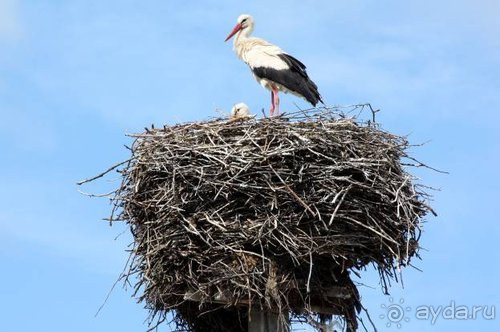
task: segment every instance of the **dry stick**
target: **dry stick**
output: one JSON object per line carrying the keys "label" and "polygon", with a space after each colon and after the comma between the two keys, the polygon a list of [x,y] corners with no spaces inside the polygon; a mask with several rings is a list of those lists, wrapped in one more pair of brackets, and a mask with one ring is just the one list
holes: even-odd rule
{"label": "dry stick", "polygon": [[113,291],[118,282],[120,281],[125,274],[125,271],[127,268],[131,259],[132,259],[132,254],[130,254],[119,277],[117,279],[113,284],[111,288],[107,294],[104,301],[98,309],[94,316],[95,317],[97,317],[100,312],[103,308],[107,302]]}
{"label": "dry stick", "polygon": [[307,288],[306,286],[307,294],[311,293],[310,292],[310,282],[312,274],[313,266],[313,262],[312,251],[310,251],[309,254],[310,263],[309,264],[309,272],[307,282]]}
{"label": "dry stick", "polygon": [[105,171],[91,178],[78,182],[77,181],[77,185],[81,185],[95,180],[102,177],[113,170],[120,166],[129,162],[135,158],[131,158],[129,159],[124,161],[116,164],[112,166]]}
{"label": "dry stick", "polygon": [[343,191],[344,191],[343,195],[341,199],[337,204],[332,214],[328,225],[331,226],[333,222],[335,217],[338,210],[342,204],[344,200],[346,195],[352,186],[353,185],[348,185],[350,186],[344,189],[343,189],[337,193],[332,202],[332,204],[335,204],[338,197],[342,192]]}
{"label": "dry stick", "polygon": [[[368,319],[372,326],[373,330],[373,332],[377,332],[378,331],[376,327],[376,326],[371,318],[371,316],[370,316],[368,311],[365,307],[361,305],[361,307],[365,313]],[[363,323],[363,325],[365,328],[366,331],[366,328]]]}
{"label": "dry stick", "polygon": [[296,194],[288,185],[276,171],[270,164],[268,165],[270,168],[283,184],[284,186],[297,201],[314,216],[316,217],[316,213]]}

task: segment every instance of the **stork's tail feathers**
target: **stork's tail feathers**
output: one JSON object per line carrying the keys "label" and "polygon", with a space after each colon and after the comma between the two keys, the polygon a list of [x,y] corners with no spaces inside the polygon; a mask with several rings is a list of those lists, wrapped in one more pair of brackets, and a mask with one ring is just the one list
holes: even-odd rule
{"label": "stork's tail feathers", "polygon": [[313,81],[308,78],[306,86],[307,88],[307,93],[303,94],[306,100],[314,106],[316,106],[320,101],[323,105],[324,103],[316,85]]}

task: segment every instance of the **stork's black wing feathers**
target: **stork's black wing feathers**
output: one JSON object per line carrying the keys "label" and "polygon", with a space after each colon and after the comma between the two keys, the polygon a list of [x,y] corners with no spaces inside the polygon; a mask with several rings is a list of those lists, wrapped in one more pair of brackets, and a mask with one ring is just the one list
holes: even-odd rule
{"label": "stork's black wing feathers", "polygon": [[[287,64],[292,72],[298,73],[299,75],[305,79],[305,87],[302,87],[302,91],[292,90],[293,91],[298,92],[304,96],[311,104],[315,106],[319,102],[323,102],[319,93],[316,85],[309,77],[306,71],[306,67],[301,61],[290,55],[285,53],[280,54],[276,55]],[[303,91],[306,87],[308,91]],[[306,96],[309,95],[309,97]]]}
{"label": "stork's black wing feathers", "polygon": [[285,62],[289,66],[291,70],[295,71],[301,74],[302,76],[307,77],[306,68],[306,66],[300,61],[291,55],[282,53],[278,55],[279,58]]}
{"label": "stork's black wing feathers", "polygon": [[278,70],[270,67],[256,67],[252,69],[254,75],[260,78],[264,78],[281,85],[293,92],[304,97],[309,102],[315,107],[318,102],[322,102],[321,97],[318,91],[316,84],[310,80],[305,71],[299,71],[291,69]]}
{"label": "stork's black wing feathers", "polygon": [[323,102],[319,93],[316,85],[308,76],[306,70],[306,66],[299,60],[288,54],[283,53],[275,55],[285,62],[289,68],[287,69],[280,70],[265,66],[259,67],[253,67],[252,70],[257,77],[268,79],[285,87],[289,90],[303,97],[314,106],[319,102]]}

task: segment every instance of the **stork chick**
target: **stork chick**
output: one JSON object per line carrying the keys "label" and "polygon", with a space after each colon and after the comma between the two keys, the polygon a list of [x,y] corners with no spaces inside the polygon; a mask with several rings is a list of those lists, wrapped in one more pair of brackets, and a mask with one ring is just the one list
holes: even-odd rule
{"label": "stork chick", "polygon": [[230,120],[232,120],[245,119],[250,117],[250,113],[249,108],[245,103],[236,103],[231,110],[230,116]]}
{"label": "stork chick", "polygon": [[236,35],[233,48],[239,58],[245,62],[251,69],[256,80],[265,88],[271,91],[271,101],[270,116],[279,115],[279,91],[290,93],[303,98],[314,106],[319,102],[323,102],[319,93],[316,85],[308,76],[305,65],[294,57],[286,53],[278,47],[262,39],[250,36],[254,28],[254,21],[251,15],[243,14],[238,17],[236,25],[227,37],[225,41],[227,41]]}

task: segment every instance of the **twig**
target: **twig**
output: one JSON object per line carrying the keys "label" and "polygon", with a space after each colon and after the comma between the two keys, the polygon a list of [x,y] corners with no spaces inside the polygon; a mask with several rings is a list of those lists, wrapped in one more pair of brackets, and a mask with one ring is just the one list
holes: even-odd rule
{"label": "twig", "polygon": [[112,171],[118,167],[122,165],[130,162],[133,158],[130,158],[130,159],[123,161],[112,166],[103,172],[93,177],[77,182],[77,185],[81,185],[95,180],[102,177],[108,173]]}

